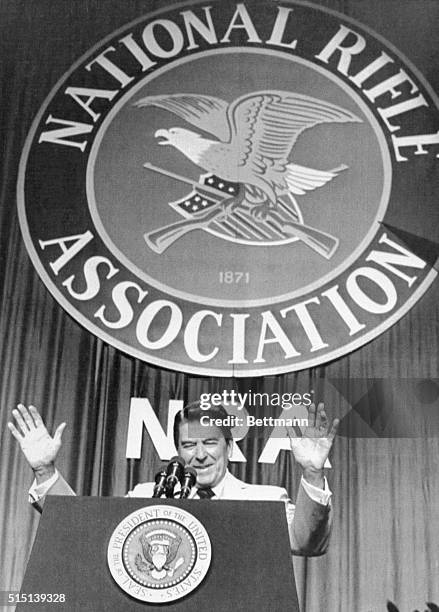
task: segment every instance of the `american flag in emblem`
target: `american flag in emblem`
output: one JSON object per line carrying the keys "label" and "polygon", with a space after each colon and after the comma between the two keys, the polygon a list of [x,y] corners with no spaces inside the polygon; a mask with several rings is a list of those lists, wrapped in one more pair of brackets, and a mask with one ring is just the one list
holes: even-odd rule
{"label": "american flag in emblem", "polygon": [[[240,191],[240,187],[239,183],[234,183],[226,181],[212,174],[200,176],[200,186],[195,188],[185,197],[169,204],[180,213],[187,217],[191,217],[207,210],[211,207],[226,199],[236,197]],[[211,191],[203,190],[203,185],[216,190],[219,194],[216,194]]]}

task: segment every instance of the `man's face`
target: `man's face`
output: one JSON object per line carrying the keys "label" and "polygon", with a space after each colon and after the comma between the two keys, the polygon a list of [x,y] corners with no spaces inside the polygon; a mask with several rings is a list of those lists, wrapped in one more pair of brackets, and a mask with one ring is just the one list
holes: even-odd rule
{"label": "man's face", "polygon": [[197,473],[197,484],[201,487],[214,487],[220,482],[225,474],[229,458],[231,454],[231,445],[228,445],[220,428],[213,426],[205,426],[196,421],[191,422],[184,422],[180,425],[178,451],[179,455],[185,460],[186,464],[194,468]]}

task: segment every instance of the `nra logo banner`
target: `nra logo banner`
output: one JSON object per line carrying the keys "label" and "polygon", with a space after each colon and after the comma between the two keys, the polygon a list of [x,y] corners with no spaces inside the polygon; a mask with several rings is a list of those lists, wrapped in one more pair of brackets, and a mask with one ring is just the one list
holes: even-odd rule
{"label": "nra logo banner", "polygon": [[417,69],[383,38],[341,14],[304,2],[220,2],[178,4],[155,12],[121,29],[94,47],[65,74],[50,93],[34,121],[22,155],[18,188],[19,215],[24,240],[38,273],[60,305],[92,333],[130,355],[159,366],[199,374],[223,376],[256,376],[304,369],[338,358],[372,340],[400,319],[424,293],[437,275],[421,237],[435,206],[439,141],[438,98]]}

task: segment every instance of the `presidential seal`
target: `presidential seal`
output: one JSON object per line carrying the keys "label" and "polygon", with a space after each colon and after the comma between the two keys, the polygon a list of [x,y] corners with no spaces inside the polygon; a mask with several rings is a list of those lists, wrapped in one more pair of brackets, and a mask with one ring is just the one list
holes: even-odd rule
{"label": "presidential seal", "polygon": [[125,517],[115,529],[110,539],[107,556],[108,565],[115,582],[129,595],[142,601],[153,603],[165,603],[180,599],[198,587],[206,576],[211,560],[211,544],[204,526],[191,514],[180,508],[162,505],[143,507]]}
{"label": "presidential seal", "polygon": [[307,368],[341,357],[375,338],[399,320],[424,293],[437,275],[425,237],[439,239],[429,221],[436,201],[439,125],[438,98],[418,70],[394,47],[377,34],[341,14],[305,2],[231,1],[172,5],[135,21],[95,46],[64,75],[48,97],[35,120],[23,152],[18,187],[19,213],[24,240],[39,274],[60,304],[92,333],[129,354],[162,367],[205,375],[240,376],[275,374]]}

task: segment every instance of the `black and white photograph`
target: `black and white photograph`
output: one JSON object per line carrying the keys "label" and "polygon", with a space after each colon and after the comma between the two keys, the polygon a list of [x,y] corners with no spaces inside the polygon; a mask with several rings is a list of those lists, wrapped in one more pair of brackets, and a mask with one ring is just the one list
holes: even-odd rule
{"label": "black and white photograph", "polygon": [[6,612],[153,611],[174,612],[439,612],[439,74],[439,0],[45,0],[0,0],[0,610]]}

